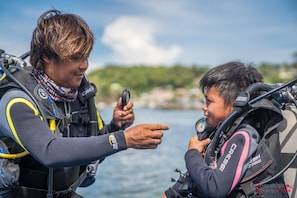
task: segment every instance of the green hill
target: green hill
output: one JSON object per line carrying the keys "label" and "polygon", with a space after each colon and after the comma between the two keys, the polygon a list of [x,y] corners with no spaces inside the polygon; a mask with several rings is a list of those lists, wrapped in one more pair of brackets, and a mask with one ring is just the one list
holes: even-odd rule
{"label": "green hill", "polygon": [[[128,66],[110,65],[89,73],[89,80],[97,86],[98,92],[96,100],[110,103],[116,99],[124,88],[128,88],[134,96],[132,97],[137,97],[144,93],[148,92],[157,87],[167,87],[174,90],[179,88],[190,89],[197,87],[200,77],[210,68],[205,66],[197,66],[195,65],[190,67],[179,65],[169,67],[163,66],[154,67],[150,66]],[[264,81],[267,83],[279,83],[286,82],[297,76],[297,64],[295,63],[291,65],[276,65],[264,64],[256,66],[259,71],[264,77]]]}

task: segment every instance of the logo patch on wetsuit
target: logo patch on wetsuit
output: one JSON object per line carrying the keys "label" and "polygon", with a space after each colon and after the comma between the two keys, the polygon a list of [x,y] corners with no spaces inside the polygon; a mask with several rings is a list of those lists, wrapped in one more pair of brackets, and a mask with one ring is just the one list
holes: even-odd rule
{"label": "logo patch on wetsuit", "polygon": [[36,86],[35,90],[37,97],[38,97],[44,100],[48,98],[48,95],[46,91],[40,86]]}
{"label": "logo patch on wetsuit", "polygon": [[228,163],[232,156],[232,155],[234,152],[237,146],[237,145],[233,143],[230,148],[229,152],[228,153],[225,157],[222,163],[219,168],[219,170],[221,170],[223,172]]}
{"label": "logo patch on wetsuit", "polygon": [[114,149],[118,149],[118,144],[116,139],[114,135],[115,134],[110,134],[108,138],[109,138],[109,142],[110,144],[113,148]]}
{"label": "logo patch on wetsuit", "polygon": [[249,163],[248,168],[251,168],[258,164],[261,164],[262,160],[261,161],[261,156],[259,153],[258,155],[252,158]]}

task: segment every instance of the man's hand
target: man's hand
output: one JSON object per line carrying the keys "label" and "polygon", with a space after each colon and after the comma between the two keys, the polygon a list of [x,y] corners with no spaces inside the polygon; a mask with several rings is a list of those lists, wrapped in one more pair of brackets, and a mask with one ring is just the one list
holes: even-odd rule
{"label": "man's hand", "polygon": [[132,125],[135,119],[133,108],[133,104],[132,102],[128,102],[126,106],[122,109],[122,103],[121,98],[120,98],[117,103],[114,109],[113,115],[113,119],[112,122],[118,126],[119,128],[123,128],[121,127],[125,126],[125,128],[126,128]]}
{"label": "man's hand", "polygon": [[126,142],[128,148],[143,149],[155,149],[162,142],[161,138],[163,137],[163,133],[162,130],[168,130],[169,126],[168,125],[160,124],[141,124],[130,128],[124,131]]}
{"label": "man's hand", "polygon": [[205,153],[205,149],[206,147],[210,142],[211,141],[210,138],[205,139],[200,141],[199,142],[198,137],[196,134],[195,136],[191,138],[189,142],[188,147],[189,151],[191,149],[197,149],[203,156]]}

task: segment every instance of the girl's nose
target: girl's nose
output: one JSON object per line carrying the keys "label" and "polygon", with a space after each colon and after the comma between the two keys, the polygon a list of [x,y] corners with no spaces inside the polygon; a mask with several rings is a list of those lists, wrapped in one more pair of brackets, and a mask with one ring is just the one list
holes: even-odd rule
{"label": "girl's nose", "polygon": [[203,111],[205,112],[207,110],[207,106],[206,103],[203,103],[202,108]]}

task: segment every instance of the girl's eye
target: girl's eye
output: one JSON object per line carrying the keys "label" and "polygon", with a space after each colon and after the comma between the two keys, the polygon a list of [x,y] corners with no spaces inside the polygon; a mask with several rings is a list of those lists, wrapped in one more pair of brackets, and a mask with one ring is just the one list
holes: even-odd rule
{"label": "girl's eye", "polygon": [[207,99],[203,99],[202,103],[203,101],[203,103],[208,105],[210,101]]}

